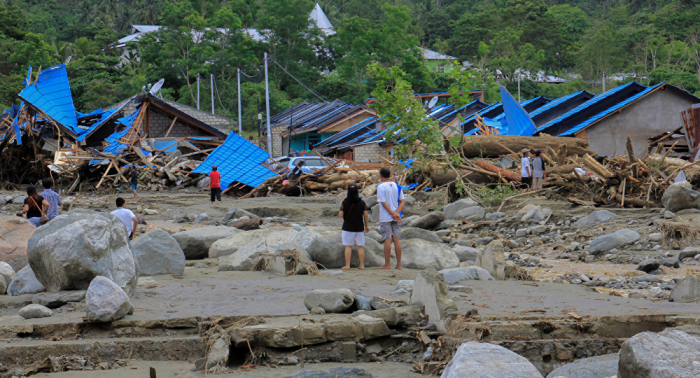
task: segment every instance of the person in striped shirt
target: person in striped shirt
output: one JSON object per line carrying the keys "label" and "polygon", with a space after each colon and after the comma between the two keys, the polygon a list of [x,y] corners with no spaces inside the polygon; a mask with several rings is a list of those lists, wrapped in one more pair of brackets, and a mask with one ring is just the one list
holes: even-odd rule
{"label": "person in striped shirt", "polygon": [[44,178],[42,181],[42,186],[44,187],[44,191],[40,194],[50,205],[47,212],[47,217],[51,220],[59,215],[59,209],[62,205],[62,201],[60,196],[57,192],[52,189],[53,184],[53,180],[50,178]]}

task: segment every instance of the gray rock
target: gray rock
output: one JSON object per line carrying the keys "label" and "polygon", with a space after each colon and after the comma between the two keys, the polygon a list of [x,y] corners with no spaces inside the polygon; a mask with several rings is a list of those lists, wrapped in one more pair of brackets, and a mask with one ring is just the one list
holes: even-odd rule
{"label": "gray rock", "polygon": [[206,213],[200,213],[202,214],[198,214],[194,219],[194,222],[206,222],[210,220],[210,218],[208,214]]}
{"label": "gray rock", "polygon": [[656,259],[651,258],[653,259],[647,259],[643,261],[638,265],[637,270],[643,271],[647,273],[649,273],[659,268],[660,264],[660,262]]}
{"label": "gray rock", "polygon": [[46,307],[39,304],[31,304],[24,307],[19,310],[19,316],[25,319],[31,319],[38,318],[49,317],[53,315],[53,311]]}
{"label": "gray rock", "polygon": [[357,309],[357,310],[366,311],[370,311],[372,310],[369,298],[360,295],[356,295],[355,298],[355,302]]}
{"label": "gray rock", "polygon": [[602,223],[606,222],[611,219],[617,216],[615,213],[605,210],[599,210],[593,212],[586,216],[581,218],[575,222],[574,222],[573,226],[579,227],[592,226]]}
{"label": "gray rock", "polygon": [[452,285],[463,281],[470,280],[495,280],[490,273],[484,269],[476,266],[472,266],[468,267],[461,267],[445,269],[438,271],[443,274],[445,280],[448,285]]}
{"label": "gray rock", "polygon": [[599,236],[590,244],[589,252],[593,255],[600,255],[613,249],[637,242],[641,237],[639,233],[633,230],[627,229],[621,229],[610,234]]}
{"label": "gray rock", "polygon": [[251,219],[258,219],[260,218],[256,215],[246,210],[234,207],[228,211],[227,212],[224,217],[224,221],[228,222],[229,221],[233,219],[241,218],[245,216],[247,216]]}
{"label": "gray rock", "polygon": [[649,240],[655,242],[659,242],[663,240],[663,234],[659,232],[655,233],[649,234]]}
{"label": "gray rock", "polygon": [[24,202],[25,196],[23,196],[13,197],[12,202],[14,204],[23,204]]}
{"label": "gray rock", "polygon": [[138,274],[125,226],[118,218],[108,213],[80,210],[57,216],[50,222],[37,229],[28,242],[27,251],[28,260],[37,278],[49,291],[72,290],[86,290],[95,276],[103,276],[109,278],[126,292],[131,293],[136,286]]}
{"label": "gray rock", "polygon": [[35,294],[32,300],[33,303],[41,305],[51,309],[58,308],[68,303],[73,302],[80,302],[85,298],[86,294],[86,290],[81,290],[77,291],[72,291],[52,293],[39,293]]}
{"label": "gray rock", "polygon": [[505,216],[506,214],[502,212],[495,212],[493,213],[487,213],[485,216],[485,220],[494,220],[499,219]]}
{"label": "gray rock", "polygon": [[13,268],[7,263],[3,261],[0,261],[0,295],[6,294],[7,288],[14,278],[15,272]]}
{"label": "gray rock", "polygon": [[[369,197],[368,197],[366,201],[365,201],[368,208],[372,209],[374,206],[378,204],[377,199],[377,195],[373,195]],[[340,206],[340,204],[337,205]]]}
{"label": "gray rock", "polygon": [[443,212],[447,220],[448,219],[459,219],[456,215],[459,211],[472,207],[479,206],[478,203],[471,199],[461,199],[443,207]]}
{"label": "gray rock", "polygon": [[676,286],[672,291],[669,297],[675,302],[692,302],[700,300],[700,279],[693,276],[687,276],[678,282]]}
{"label": "gray rock", "polygon": [[[309,228],[303,228],[292,241],[298,244],[307,251],[312,261],[321,265],[327,269],[339,269],[345,265],[344,254],[344,247],[342,243],[341,232],[337,231],[322,230],[318,232]],[[383,247],[380,243],[371,238],[366,238],[365,253],[365,267],[377,267],[384,264]],[[359,261],[356,253],[352,252],[351,267],[359,267]]]}
{"label": "gray rock", "polygon": [[441,332],[445,332],[446,328],[445,323],[445,318],[458,314],[458,309],[456,305],[449,295],[448,286],[442,274],[433,270],[426,270],[419,273],[414,281],[413,288],[410,300],[410,304],[416,304],[424,306],[424,312],[428,319],[428,322],[436,325],[437,329]]}
{"label": "gray rock", "polygon": [[461,219],[469,221],[479,221],[483,219],[485,215],[485,211],[482,207],[478,206],[470,207],[458,211],[455,215],[456,219]]}
{"label": "gray rock", "polygon": [[551,372],[546,378],[566,377],[567,378],[609,378],[616,375],[618,370],[618,366],[619,354],[610,354],[606,355],[580,359],[560,367]]}
{"label": "gray rock", "polygon": [[523,221],[540,222],[545,220],[552,214],[552,210],[548,208],[541,208],[541,206],[537,206],[532,209],[524,215],[521,219]]}
{"label": "gray rock", "polygon": [[430,230],[433,229],[443,221],[445,220],[445,215],[441,212],[431,212],[419,218],[412,222],[411,222],[410,226],[422,229]]}
{"label": "gray rock", "polygon": [[674,213],[670,211],[665,211],[664,214],[664,218],[667,219],[671,219],[675,217],[676,216],[675,213]]}
{"label": "gray rock", "polygon": [[697,255],[700,254],[700,247],[687,247],[680,251],[677,257],[681,261],[686,258],[693,258]]}
{"label": "gray rock", "polygon": [[227,367],[230,353],[230,340],[228,336],[220,337],[213,342],[207,353],[206,368],[207,372],[212,373],[220,373],[223,369]]}
{"label": "gray rock", "polygon": [[650,274],[644,274],[646,275],[637,276],[632,279],[636,282],[650,282],[648,283],[664,282],[661,278],[656,275]]}
{"label": "gray rock", "polygon": [[118,320],[125,316],[134,309],[127,294],[116,284],[107,278],[102,276],[98,276],[93,279],[89,286],[86,294],[87,318],[89,322],[110,322]]}
{"label": "gray rock", "polygon": [[321,307],[328,313],[341,313],[350,309],[355,300],[355,295],[348,289],[322,290],[313,290],[307,294],[304,300],[305,307],[310,310],[316,307]]}
{"label": "gray rock", "polygon": [[366,238],[370,238],[378,242],[382,242],[382,238],[380,234],[375,230],[371,230],[370,232],[366,234]]}
{"label": "gray rock", "polygon": [[696,361],[700,361],[700,338],[681,331],[668,329],[659,333],[645,332],[637,334],[623,343],[619,353],[619,358],[618,378],[671,378],[694,377],[700,376],[700,364]]}
{"label": "gray rock", "polygon": [[482,254],[479,255],[475,263],[475,265],[485,269],[495,278],[499,280],[505,280],[505,257],[503,244],[499,239],[490,243]]}
{"label": "gray rock", "polygon": [[469,342],[461,345],[453,358],[446,367],[441,377],[444,378],[488,377],[509,378],[542,378],[542,376],[534,365],[525,358],[503,347],[489,343]]}
{"label": "gray rock", "polygon": [[147,276],[167,274],[182,275],[184,271],[186,260],[185,255],[177,241],[167,232],[161,229],[156,229],[137,238],[131,242],[133,254],[138,263],[140,276]]}
{"label": "gray rock", "polygon": [[439,224],[436,228],[436,230],[448,230],[455,227],[461,226],[464,223],[460,220],[456,220],[448,219]]}
{"label": "gray rock", "polygon": [[367,370],[355,367],[334,367],[334,368],[323,370],[306,370],[290,375],[283,377],[284,378],[337,378],[341,377],[354,378],[373,378],[374,376]]}
{"label": "gray rock", "polygon": [[46,291],[46,288],[37,279],[29,264],[17,272],[14,278],[7,288],[8,295],[15,296],[26,294],[34,294]]}
{"label": "gray rock", "polygon": [[[289,250],[297,251],[301,260],[305,263],[311,263],[311,259],[306,249],[293,241],[300,232],[292,228],[284,227],[272,227],[264,229],[249,231],[237,234],[228,238],[219,240],[212,244],[209,253],[210,258],[219,257],[219,271],[248,271],[261,259],[262,254],[273,254],[278,255],[283,252]],[[302,273],[301,266],[299,266],[299,273]]]}
{"label": "gray rock", "polygon": [[436,233],[438,237],[442,238],[443,237],[448,237],[451,235],[452,231],[450,230],[440,230],[435,232]]}
{"label": "gray rock", "polygon": [[315,307],[310,310],[311,315],[312,314],[317,315],[322,315],[326,313],[324,309],[320,307]]}
{"label": "gray rock", "polygon": [[179,245],[188,260],[197,259],[202,259],[208,256],[211,245],[218,240],[226,238],[235,235],[241,231],[233,227],[219,226],[214,226],[210,227],[203,227],[176,233],[172,235]]}
{"label": "gray rock", "polygon": [[[401,240],[402,250],[402,266],[411,269],[434,269],[439,270],[456,267],[460,264],[456,254],[450,247],[443,243],[434,243],[419,239]],[[392,252],[392,264],[395,264],[394,254]]]}
{"label": "gray rock", "polygon": [[667,188],[663,195],[662,200],[664,206],[668,211],[675,212],[686,209],[700,209],[700,193],[692,189],[686,184],[673,184]]}
{"label": "gray rock", "polygon": [[442,243],[442,239],[435,232],[420,228],[414,227],[408,227],[401,230],[401,239],[420,239],[434,243]]}
{"label": "gray rock", "polygon": [[453,250],[457,256],[460,262],[469,261],[476,261],[478,257],[483,251],[483,250],[471,247],[460,245],[458,244],[452,247]]}
{"label": "gray rock", "polygon": [[661,261],[661,265],[665,266],[666,267],[676,268],[676,269],[680,267],[680,262],[677,258],[671,257],[667,258],[663,258]]}

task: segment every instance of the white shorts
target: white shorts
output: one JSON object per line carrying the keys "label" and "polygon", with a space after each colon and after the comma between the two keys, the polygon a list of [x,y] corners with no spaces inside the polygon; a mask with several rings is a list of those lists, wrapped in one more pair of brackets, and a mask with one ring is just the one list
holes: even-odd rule
{"label": "white shorts", "polygon": [[365,247],[365,236],[364,232],[354,232],[342,231],[342,242],[344,246],[360,246]]}

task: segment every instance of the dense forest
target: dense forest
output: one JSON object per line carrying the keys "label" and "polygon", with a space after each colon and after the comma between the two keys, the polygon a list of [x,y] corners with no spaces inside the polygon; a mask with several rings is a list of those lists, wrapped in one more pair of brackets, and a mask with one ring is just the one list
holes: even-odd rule
{"label": "dense forest", "polygon": [[[531,73],[541,72],[566,78],[568,83],[553,85],[523,79],[521,85],[524,99],[539,95],[554,97],[582,89],[600,93],[603,72],[611,76],[607,87],[617,84],[615,74],[628,74],[622,81],[636,80],[646,84],[668,81],[700,95],[700,0],[318,0],[338,34],[326,36],[317,28],[309,27],[308,17],[316,3],[308,0],[0,0],[0,104],[6,107],[19,101],[17,97],[30,64],[35,70],[66,62],[77,110],[86,111],[109,105],[139,93],[143,86],[165,78],[164,96],[193,106],[196,102],[196,76],[202,75],[201,103],[210,104],[210,73],[216,78],[214,93],[217,113],[236,118],[236,71],[241,69],[245,129],[254,130],[258,111],[264,112],[263,52],[270,53],[271,102],[274,113],[302,100],[337,99],[358,103],[369,97],[378,82],[369,67],[401,67],[402,75],[416,92],[443,91],[462,83],[487,88],[487,100],[498,100],[497,81],[515,91],[518,69]],[[424,63],[419,46],[457,57],[468,69],[447,73],[432,72]],[[158,32],[150,33],[126,48],[139,58],[121,59],[122,50],[114,48],[116,40],[130,34],[132,24],[156,24],[164,26]],[[250,28],[259,30],[266,42],[256,41],[248,37]]]}

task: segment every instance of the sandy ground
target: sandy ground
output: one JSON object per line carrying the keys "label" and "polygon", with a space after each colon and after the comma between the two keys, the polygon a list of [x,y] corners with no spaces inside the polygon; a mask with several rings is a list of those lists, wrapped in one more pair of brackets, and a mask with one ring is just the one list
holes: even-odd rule
{"label": "sandy ground", "polygon": [[410,364],[386,362],[378,363],[354,363],[350,364],[330,363],[308,364],[295,366],[271,368],[265,367],[248,370],[231,371],[220,374],[205,374],[201,372],[192,372],[192,364],[187,362],[155,361],[129,361],[127,366],[119,369],[103,371],[77,371],[34,375],[34,377],[41,378],[49,377],[54,378],[106,378],[149,377],[150,368],[153,367],[156,371],[158,378],[182,377],[181,378],[219,376],[242,378],[252,378],[256,377],[269,378],[285,377],[304,370],[323,370],[341,366],[363,368],[369,371],[377,378],[399,378],[422,377],[423,375],[413,372]]}

